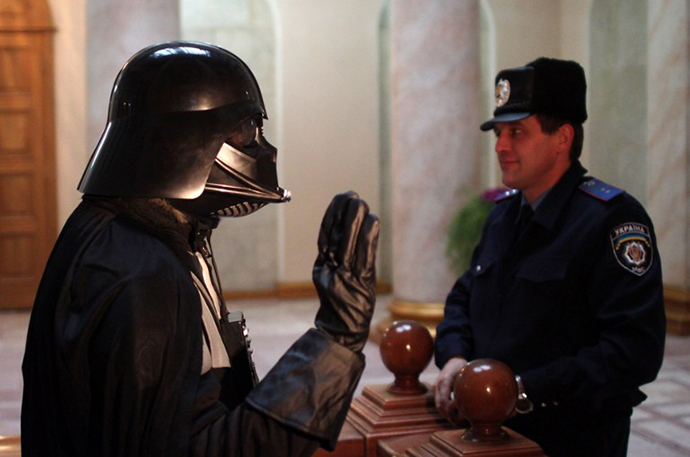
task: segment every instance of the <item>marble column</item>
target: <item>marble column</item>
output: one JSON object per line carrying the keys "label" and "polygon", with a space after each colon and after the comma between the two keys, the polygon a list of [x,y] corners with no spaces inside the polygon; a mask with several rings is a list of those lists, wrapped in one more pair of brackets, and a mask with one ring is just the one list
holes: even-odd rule
{"label": "marble column", "polygon": [[669,330],[690,335],[690,45],[690,0],[670,2],[648,2],[648,117],[648,210],[654,222],[663,266],[666,305]]}
{"label": "marble column", "polygon": [[179,39],[179,6],[177,0],[151,0],[143,3],[138,0],[125,0],[114,2],[107,0],[93,0],[86,3],[87,26],[86,37],[88,101],[88,140],[90,149],[84,159],[84,167],[106,124],[110,93],[117,74],[127,59],[145,46],[167,40]]}
{"label": "marble column", "polygon": [[479,39],[479,0],[393,0],[391,7],[391,108],[393,280],[394,298],[390,307],[392,318],[411,318],[426,322],[435,330],[434,322],[442,317],[442,304],[456,277],[449,269],[445,254],[447,226],[453,214],[462,205],[469,192],[478,190],[481,175],[479,155],[480,142]]}

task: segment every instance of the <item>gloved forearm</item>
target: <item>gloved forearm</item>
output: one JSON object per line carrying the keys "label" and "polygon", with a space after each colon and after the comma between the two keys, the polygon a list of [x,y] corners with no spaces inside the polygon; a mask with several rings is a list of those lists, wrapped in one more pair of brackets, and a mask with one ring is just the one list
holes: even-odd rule
{"label": "gloved forearm", "polygon": [[247,403],[257,410],[282,424],[317,440],[325,447],[332,449],[335,445],[356,387],[364,367],[364,358],[362,354],[356,354],[336,343],[320,331],[312,329],[304,335],[292,346],[246,399]]}
{"label": "gloved forearm", "polygon": [[369,213],[368,205],[351,191],[334,197],[324,216],[318,238],[318,254],[313,270],[313,280],[318,293],[321,305],[315,320],[316,327],[344,346],[355,352],[360,352],[366,343],[376,298],[375,289],[376,284],[375,261],[379,230],[379,219],[374,215]]}

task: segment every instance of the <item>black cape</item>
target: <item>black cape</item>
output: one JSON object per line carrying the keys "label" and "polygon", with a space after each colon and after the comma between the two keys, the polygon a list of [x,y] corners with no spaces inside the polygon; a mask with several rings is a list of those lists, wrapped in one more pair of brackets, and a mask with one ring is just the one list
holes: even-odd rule
{"label": "black cape", "polygon": [[23,366],[22,449],[24,456],[110,456],[187,455],[280,456],[311,455],[319,445],[333,448],[364,365],[363,357],[339,345],[318,330],[311,329],[294,344],[242,404],[231,409],[221,401],[223,389],[230,388],[212,372],[201,375],[202,337],[201,302],[190,273],[196,267],[177,229],[138,218],[120,208],[102,202],[84,200],[73,213],[60,234],[45,270],[32,311]]}

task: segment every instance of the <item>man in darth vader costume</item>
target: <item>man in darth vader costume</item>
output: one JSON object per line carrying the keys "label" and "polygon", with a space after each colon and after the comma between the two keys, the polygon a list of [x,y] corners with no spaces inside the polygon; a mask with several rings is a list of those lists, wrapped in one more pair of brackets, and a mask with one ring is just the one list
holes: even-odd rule
{"label": "man in darth vader costume", "polygon": [[46,267],[33,307],[23,366],[22,451],[26,456],[202,456],[308,456],[319,446],[333,448],[364,365],[362,349],[366,341],[375,300],[375,256],[379,221],[353,191],[335,197],[326,211],[318,237],[318,253],[312,276],[321,302],[313,328],[296,341],[260,383],[255,376],[241,313],[227,312],[209,243],[211,232],[222,216],[244,216],[267,204],[289,201],[289,193],[277,185],[276,150],[263,138],[262,123],[267,118],[259,87],[249,68],[233,54],[216,46],[192,42],[171,42],[153,45],[135,54],[120,71],[112,91],[107,126],[78,186],[84,197],[63,228]]}

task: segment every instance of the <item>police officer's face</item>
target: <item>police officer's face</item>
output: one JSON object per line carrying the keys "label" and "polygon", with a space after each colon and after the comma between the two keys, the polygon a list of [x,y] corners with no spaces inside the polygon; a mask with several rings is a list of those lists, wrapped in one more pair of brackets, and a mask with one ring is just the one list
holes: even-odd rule
{"label": "police officer's face", "polygon": [[511,188],[521,190],[528,201],[533,201],[557,182],[570,165],[568,154],[569,147],[563,142],[567,140],[560,130],[551,135],[543,132],[539,123],[534,115],[518,121],[505,123],[497,123],[494,129],[497,139],[495,148],[502,174],[502,183]]}

